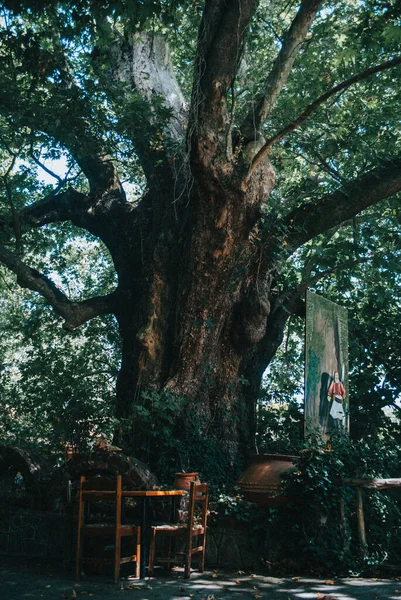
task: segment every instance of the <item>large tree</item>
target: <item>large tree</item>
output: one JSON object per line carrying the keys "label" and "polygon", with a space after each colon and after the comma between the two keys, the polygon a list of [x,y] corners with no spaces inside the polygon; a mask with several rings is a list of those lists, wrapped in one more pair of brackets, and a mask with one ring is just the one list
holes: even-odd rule
{"label": "large tree", "polygon": [[[103,2],[10,0],[4,2],[1,20],[0,131],[3,164],[0,262],[17,276],[17,283],[43,296],[64,321],[65,330],[73,331],[95,317],[116,316],[122,341],[122,363],[117,379],[116,416],[120,421],[119,442],[139,456],[155,437],[156,411],[164,413],[170,436],[192,443],[200,465],[215,462],[222,473],[253,449],[255,406],[261,377],[281,342],[288,315],[300,310],[299,301],[306,287],[334,269],[342,270],[369,258],[361,251],[341,264],[330,250],[331,265],[320,260],[342,226],[357,230],[355,216],[401,191],[401,163],[396,102],[400,87],[400,9],[396,1],[369,0],[363,3],[347,0],[326,7],[320,0],[303,0],[299,5],[251,0],[208,0],[201,2],[112,0]],[[59,226],[64,240],[84,230],[102,241],[112,260],[117,279],[109,293],[80,298],[57,278],[49,257],[55,257]],[[51,172],[49,159],[64,160],[68,172],[63,177]],[[44,170],[56,178],[54,188],[33,177]],[[292,267],[303,265],[298,277]]]}

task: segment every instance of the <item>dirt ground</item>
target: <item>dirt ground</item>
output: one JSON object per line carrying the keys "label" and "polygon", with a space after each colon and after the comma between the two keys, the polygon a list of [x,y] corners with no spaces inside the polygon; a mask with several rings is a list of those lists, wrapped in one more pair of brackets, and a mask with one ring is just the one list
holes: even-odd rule
{"label": "dirt ground", "polygon": [[46,568],[38,565],[20,564],[15,559],[11,565],[9,560],[0,564],[0,600],[86,600],[90,598],[94,600],[277,600],[401,600],[401,581],[397,579],[369,579],[365,578],[319,579],[304,577],[291,577],[283,578],[240,572],[232,572],[219,570],[200,573],[194,571],[189,580],[184,579],[180,570],[170,572],[162,571],[157,573],[156,577],[139,581],[129,577],[122,579],[118,585],[114,584],[109,577],[99,576],[92,576],[77,583],[71,574],[60,568]]}

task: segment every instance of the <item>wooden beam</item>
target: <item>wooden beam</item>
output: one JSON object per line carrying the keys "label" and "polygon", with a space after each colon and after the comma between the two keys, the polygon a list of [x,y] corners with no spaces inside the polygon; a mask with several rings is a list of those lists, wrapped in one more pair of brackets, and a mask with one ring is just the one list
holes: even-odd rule
{"label": "wooden beam", "polygon": [[357,511],[357,518],[359,538],[361,549],[365,555],[367,551],[367,546],[364,515],[362,492],[361,487],[357,487],[356,491]]}
{"label": "wooden beam", "polygon": [[378,478],[364,479],[345,479],[343,484],[353,487],[361,487],[369,489],[373,489],[382,490],[393,488],[401,488],[401,478],[396,478],[380,479]]}

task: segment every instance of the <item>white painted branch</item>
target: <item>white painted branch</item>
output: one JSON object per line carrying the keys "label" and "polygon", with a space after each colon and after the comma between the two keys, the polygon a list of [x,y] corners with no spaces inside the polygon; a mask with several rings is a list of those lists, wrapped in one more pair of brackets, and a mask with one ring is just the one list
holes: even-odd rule
{"label": "white painted branch", "polygon": [[142,98],[149,102],[151,107],[157,97],[162,97],[164,107],[171,112],[165,132],[172,140],[178,141],[183,139],[187,119],[188,107],[177,81],[171,63],[167,41],[160,35],[154,35],[142,33],[132,36],[128,45],[118,41],[112,48],[113,64],[112,78],[116,81],[130,85],[131,89],[138,91]]}

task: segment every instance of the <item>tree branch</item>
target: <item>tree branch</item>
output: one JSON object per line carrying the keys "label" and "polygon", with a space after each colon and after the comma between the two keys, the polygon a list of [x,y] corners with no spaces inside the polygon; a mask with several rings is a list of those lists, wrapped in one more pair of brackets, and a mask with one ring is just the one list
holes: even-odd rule
{"label": "tree branch", "polygon": [[192,105],[191,126],[196,127],[200,121],[213,128],[224,128],[226,124],[226,97],[234,81],[242,55],[244,39],[255,5],[255,0],[207,0],[199,30],[198,43],[192,99]]}
{"label": "tree branch", "polygon": [[346,269],[359,261],[340,265],[324,272],[320,273],[310,280],[301,282],[298,287],[281,295],[275,294],[270,296],[271,304],[271,312],[268,318],[265,336],[259,344],[256,355],[251,358],[260,362],[260,371],[264,372],[283,340],[285,326],[290,315],[292,314],[304,319],[306,310],[305,303],[302,297],[308,286],[311,285],[331,273],[341,269]]}
{"label": "tree branch", "polygon": [[297,119],[288,125],[268,140],[265,145],[261,148],[252,161],[248,176],[249,178],[257,165],[270,150],[275,143],[279,141],[285,136],[293,131],[297,128],[322,104],[331,97],[347,89],[354,84],[364,80],[379,72],[395,67],[401,64],[401,56],[380,64],[354,76],[340,83],[323,94],[312,103],[301,113]]}
{"label": "tree branch", "polygon": [[322,279],[333,273],[343,270],[346,270],[358,264],[368,262],[369,259],[365,258],[361,258],[363,259],[358,259],[341,264],[334,267],[318,273],[313,277],[304,280],[294,289],[284,293],[279,299],[279,302],[282,302],[284,306],[291,305],[292,301],[298,298],[311,286],[315,284]]}
{"label": "tree branch", "polygon": [[[132,141],[149,186],[160,198],[166,194],[161,190],[175,187],[173,171],[177,156],[183,149],[180,145],[185,138],[188,114],[188,107],[173,70],[167,42],[161,34],[139,33],[128,36],[121,36],[116,33],[109,47],[101,51],[100,60],[93,59],[93,66],[105,90],[119,122],[119,130],[125,131]],[[134,113],[142,111],[146,118],[139,118]],[[110,67],[105,71],[104,66],[106,56]]]}
{"label": "tree branch", "polygon": [[[16,83],[11,90],[0,89],[0,111],[7,117],[11,115],[18,121],[19,125],[24,125],[32,131],[42,131],[54,138],[70,152],[88,179],[92,194],[99,195],[111,190],[118,190],[123,200],[123,193],[116,170],[110,159],[105,152],[103,142],[93,133],[91,124],[93,117],[89,101],[84,95],[72,76],[73,71],[61,43],[57,44],[55,35],[53,40],[58,57],[62,81],[47,88],[46,95],[41,95],[38,101],[39,110],[32,112],[32,106],[35,102],[35,88],[33,84],[30,96],[24,96],[24,88]],[[12,63],[14,48],[9,48],[8,58]],[[36,73],[27,71],[35,82]],[[62,119],[55,119],[55,115],[62,115]],[[54,119],[48,116],[54,115]]]}
{"label": "tree branch", "polygon": [[33,142],[31,142],[29,153],[29,155],[34,162],[44,171],[49,175],[54,178],[58,181],[59,186],[62,185],[65,180],[58,175],[50,169],[35,156],[33,146]]}
{"label": "tree branch", "polygon": [[6,194],[10,208],[12,217],[12,223],[14,231],[15,237],[15,242],[16,252],[20,254],[21,248],[21,233],[20,222],[18,212],[15,207],[12,190],[9,179],[9,176],[13,169],[14,168],[17,157],[16,155],[10,152],[12,156],[11,162],[5,174],[1,178],[4,184]]}
{"label": "tree branch", "polygon": [[[56,115],[63,106],[64,112],[62,121],[44,121],[49,124],[43,128],[67,147],[87,178],[93,195],[99,195],[116,190],[120,195],[122,200],[126,199],[116,170],[110,158],[104,150],[103,143],[91,130],[91,122],[93,117],[87,100],[74,80],[74,70],[68,59],[61,43],[55,43],[55,47],[59,57],[59,64],[64,66],[61,70],[63,78],[61,83],[50,97],[46,107],[50,109]],[[64,127],[67,121],[68,128]]]}
{"label": "tree branch", "polygon": [[68,330],[73,330],[94,317],[106,314],[112,313],[113,311],[115,292],[106,296],[100,297],[96,297],[80,302],[72,302],[65,295],[50,279],[36,270],[28,266],[15,254],[6,249],[4,246],[0,245],[0,262],[2,263],[17,276],[17,283],[21,286],[32,290],[42,295],[53,308],[57,314],[65,319],[64,327]]}
{"label": "tree branch", "polygon": [[[322,198],[318,201],[305,204],[291,211],[278,225],[279,230],[276,239],[280,241],[282,248],[282,256],[289,256],[298,248],[312,238],[350,219],[365,209],[392,195],[401,191],[401,156],[393,160],[385,161],[379,166],[347,183],[339,190]],[[283,237],[281,228],[285,228],[287,232]]]}
{"label": "tree branch", "polygon": [[36,202],[23,208],[19,213],[20,224],[23,231],[28,231],[33,228],[37,228],[49,223],[60,222],[69,220],[77,225],[81,224],[80,214],[86,213],[89,203],[88,197],[72,188],[69,188],[57,194],[52,193]]}
{"label": "tree branch", "polygon": [[284,86],[291,72],[294,63],[303,42],[321,4],[323,0],[303,0],[297,14],[284,38],[281,49],[265,82],[264,87],[252,110],[248,114],[241,128],[241,133],[247,139],[258,139],[260,127],[265,122],[277,100],[279,93]]}
{"label": "tree branch", "polygon": [[[188,107],[178,83],[173,69],[167,42],[162,35],[141,33],[124,40],[117,38],[109,53],[113,68],[109,70],[111,74],[109,77],[111,86],[122,83],[130,86],[130,90],[134,89],[138,91],[141,97],[153,108],[155,100],[160,96],[163,100],[163,105],[168,111],[165,120],[165,133],[172,141],[179,141],[183,140],[187,117]],[[125,90],[126,100],[131,100]],[[143,128],[140,133],[143,135]]]}
{"label": "tree branch", "polygon": [[[83,229],[102,240],[115,260],[117,255],[121,256],[121,251],[125,246],[126,239],[120,229],[120,236],[115,236],[115,229],[113,225],[118,219],[135,221],[134,215],[137,209],[126,204],[121,204],[118,193],[115,204],[113,194],[108,194],[105,200],[105,207],[102,203],[103,197],[95,205],[91,195],[85,195],[72,188],[68,188],[58,193],[54,192],[17,212],[18,222],[21,233],[27,232],[51,223],[57,223],[69,221],[74,225]],[[3,240],[8,240],[9,229],[13,226],[13,221],[9,219],[0,219],[0,230]]]}

